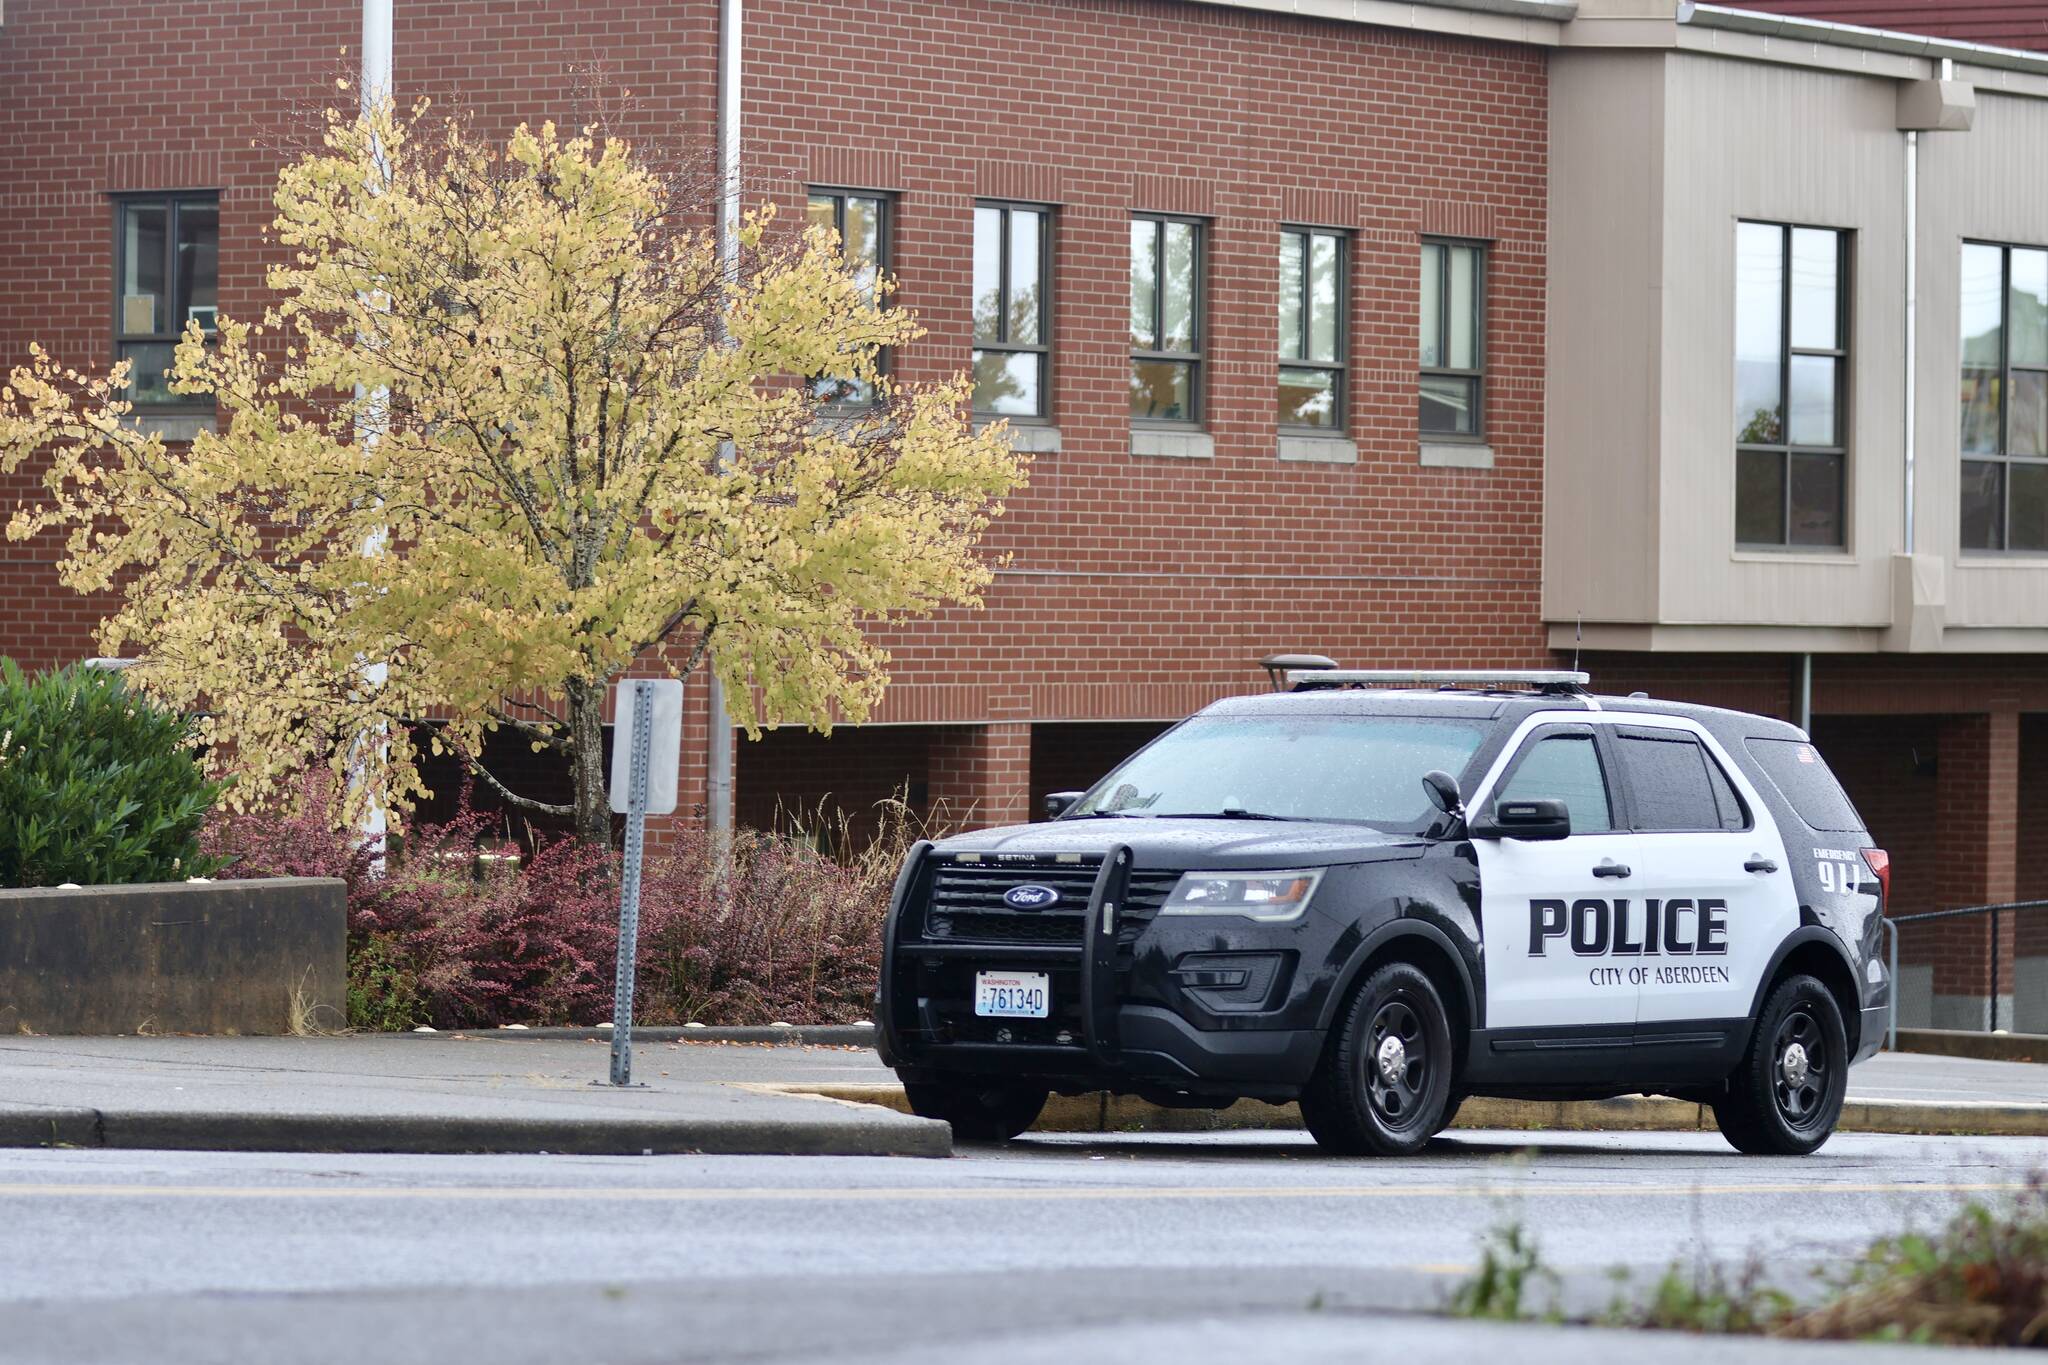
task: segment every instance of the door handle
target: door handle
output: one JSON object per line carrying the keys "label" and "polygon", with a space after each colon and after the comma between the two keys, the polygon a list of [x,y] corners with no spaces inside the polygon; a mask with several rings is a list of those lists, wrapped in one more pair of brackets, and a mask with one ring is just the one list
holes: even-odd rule
{"label": "door handle", "polygon": [[1766,874],[1775,873],[1778,869],[1778,865],[1775,861],[1759,856],[1754,855],[1744,863],[1744,871],[1752,873],[1762,873]]}
{"label": "door handle", "polygon": [[1628,878],[1631,874],[1631,868],[1626,865],[1617,863],[1611,860],[1604,860],[1592,869],[1593,875],[1597,877],[1610,878]]}

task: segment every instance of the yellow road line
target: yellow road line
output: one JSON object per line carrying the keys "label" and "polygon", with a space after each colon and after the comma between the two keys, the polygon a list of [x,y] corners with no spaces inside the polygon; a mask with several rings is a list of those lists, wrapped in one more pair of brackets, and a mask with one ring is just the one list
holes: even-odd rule
{"label": "yellow road line", "polygon": [[385,1186],[267,1187],[88,1184],[0,1184],[0,1199],[81,1197],[239,1200],[444,1200],[448,1201],[697,1203],[702,1202],[1052,1202],[1086,1200],[1373,1200],[1498,1198],[1627,1198],[1786,1194],[1961,1194],[2018,1192],[2026,1182],[1949,1183],[1943,1182],[1830,1183],[1810,1182],[1694,1184],[1503,1185],[1159,1187],[1075,1186],[791,1188],[595,1187],[393,1187]]}

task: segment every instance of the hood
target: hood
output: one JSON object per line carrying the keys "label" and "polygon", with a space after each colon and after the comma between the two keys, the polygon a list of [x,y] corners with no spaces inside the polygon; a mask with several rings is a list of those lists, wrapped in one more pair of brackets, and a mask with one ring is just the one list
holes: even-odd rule
{"label": "hood", "polygon": [[1389,834],[1351,824],[1158,818],[1142,818],[1085,818],[1000,827],[952,836],[935,844],[937,854],[968,852],[1030,856],[1064,853],[1100,854],[1120,843],[1131,847],[1137,868],[1191,869],[1315,867],[1419,857],[1430,846],[1427,840],[1413,834]]}

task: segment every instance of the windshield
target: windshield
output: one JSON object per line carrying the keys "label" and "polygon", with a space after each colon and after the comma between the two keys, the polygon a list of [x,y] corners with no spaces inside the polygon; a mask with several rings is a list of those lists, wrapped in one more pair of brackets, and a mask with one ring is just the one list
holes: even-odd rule
{"label": "windshield", "polygon": [[1188,721],[1121,765],[1076,804],[1069,816],[1266,816],[1297,820],[1356,822],[1394,831],[1419,831],[1435,816],[1420,779],[1432,769],[1460,776],[1486,733],[1480,725],[1453,720],[1387,716],[1202,716]]}

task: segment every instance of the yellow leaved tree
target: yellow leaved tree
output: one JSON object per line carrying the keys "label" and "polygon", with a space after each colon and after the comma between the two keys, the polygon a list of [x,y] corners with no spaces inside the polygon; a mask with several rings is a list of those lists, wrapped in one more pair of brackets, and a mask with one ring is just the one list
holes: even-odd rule
{"label": "yellow leaved tree", "polygon": [[[15,513],[9,535],[67,534],[60,579],[73,590],[119,594],[100,648],[139,657],[130,682],[167,705],[201,712],[201,734],[239,777],[233,800],[264,800],[313,764],[354,776],[355,801],[399,812],[422,793],[415,723],[422,719],[516,808],[572,818],[581,836],[606,838],[602,707],[608,685],[637,661],[656,657],[675,675],[715,668],[743,726],[862,719],[885,687],[887,657],[869,636],[876,621],[978,599],[990,573],[975,545],[1025,471],[1001,430],[972,428],[963,385],[897,386],[879,371],[878,354],[919,334],[914,320],[850,271],[829,230],[779,231],[767,206],[744,216],[730,270],[716,250],[716,179],[662,168],[602,131],[523,127],[499,144],[421,107],[326,119],[320,143],[279,173],[271,305],[260,322],[222,318],[213,339],[190,327],[178,349],[173,387],[218,400],[218,429],[174,445],[126,420],[124,368],[83,376],[36,350],[0,395],[0,472],[46,457],[45,498]],[[513,789],[478,763],[484,732],[502,728],[561,755],[574,777],[574,806],[551,806]],[[850,387],[876,399],[849,412],[825,401]]]}

